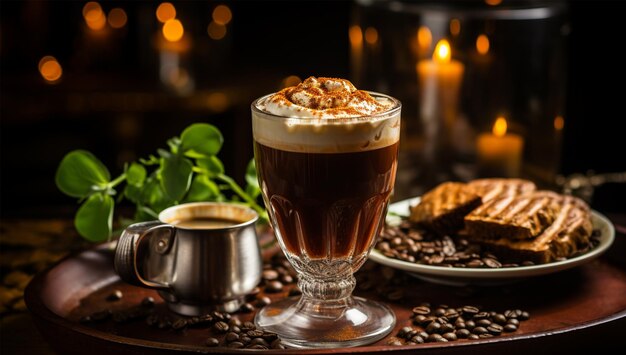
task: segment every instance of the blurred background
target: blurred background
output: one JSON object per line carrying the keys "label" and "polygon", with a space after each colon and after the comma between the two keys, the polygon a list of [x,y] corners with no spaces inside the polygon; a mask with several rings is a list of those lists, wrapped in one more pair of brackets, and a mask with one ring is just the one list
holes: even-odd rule
{"label": "blurred background", "polygon": [[[242,183],[247,162],[253,156],[249,106],[256,97],[296,84],[310,75],[350,78],[359,88],[381,91],[402,99],[404,134],[396,198],[410,197],[447,178],[461,180],[490,174],[480,170],[481,148],[475,143],[502,116],[512,133],[522,136],[521,166],[502,174],[529,177],[550,188],[578,188],[610,180],[595,188],[593,196],[586,192],[593,206],[607,212],[625,212],[623,173],[626,169],[621,119],[626,68],[618,53],[623,43],[623,6],[618,2],[581,1],[557,2],[491,0],[434,2],[414,1],[303,1],[299,2],[207,1],[174,2],[120,1],[85,2],[26,1],[2,2],[0,15],[1,217],[71,217],[77,208],[74,200],[59,193],[54,183],[55,170],[65,153],[78,148],[92,151],[117,177],[125,163],[149,155],[194,121],[216,124],[226,139],[221,155],[227,173]],[[433,60],[443,38],[451,52],[445,63],[460,63],[460,73],[430,73],[427,61]],[[447,114],[456,116],[452,137],[440,138],[436,132],[449,129],[432,121],[446,121]],[[429,86],[428,75],[443,75],[438,85],[451,85],[452,98]],[[471,143],[448,152],[450,140],[457,142],[464,139]],[[458,107],[453,114],[439,112],[437,107]],[[443,148],[431,144],[441,138]]]}

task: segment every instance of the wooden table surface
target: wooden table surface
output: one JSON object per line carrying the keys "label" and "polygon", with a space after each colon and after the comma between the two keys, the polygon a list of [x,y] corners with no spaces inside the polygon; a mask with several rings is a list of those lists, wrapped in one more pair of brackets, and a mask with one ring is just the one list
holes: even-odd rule
{"label": "wooden table surface", "polygon": [[[35,328],[30,314],[26,308],[22,297],[24,289],[34,274],[45,269],[68,254],[89,248],[90,245],[77,236],[71,221],[65,220],[40,219],[34,220],[18,219],[14,220],[2,220],[0,227],[0,278],[3,282],[0,286],[0,354],[18,354],[22,355],[39,354],[55,354]],[[626,321],[622,320],[615,322],[611,322],[600,327],[582,332],[580,336],[587,337],[590,344],[603,344],[607,342],[625,346],[626,342],[620,339],[626,326]],[[618,249],[622,251],[626,250],[626,214],[609,215],[616,228],[616,243],[602,258],[626,270],[626,254],[616,252]]]}

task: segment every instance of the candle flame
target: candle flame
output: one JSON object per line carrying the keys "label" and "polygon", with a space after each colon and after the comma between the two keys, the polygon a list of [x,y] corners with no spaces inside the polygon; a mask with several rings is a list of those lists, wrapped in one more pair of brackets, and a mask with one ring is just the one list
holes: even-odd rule
{"label": "candle flame", "polygon": [[433,54],[433,60],[434,60],[439,63],[446,63],[450,62],[451,58],[451,50],[450,45],[448,41],[444,39],[441,39],[437,44],[435,48],[435,50]]}
{"label": "candle flame", "polygon": [[505,118],[501,116],[496,119],[496,120],[493,126],[493,127],[492,131],[495,136],[500,137],[506,135],[507,129],[507,123]]}

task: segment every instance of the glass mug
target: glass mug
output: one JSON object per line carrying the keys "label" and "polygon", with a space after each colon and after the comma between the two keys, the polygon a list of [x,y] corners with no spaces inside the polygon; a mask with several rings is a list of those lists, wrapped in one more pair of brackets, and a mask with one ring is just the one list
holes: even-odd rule
{"label": "glass mug", "polygon": [[370,93],[374,98],[389,100],[393,106],[384,112],[361,117],[331,119],[282,117],[265,112],[257,106],[270,95],[258,99],[251,105],[256,166],[263,197],[273,227],[281,248],[298,273],[298,283],[303,295],[273,303],[259,311],[255,319],[256,325],[279,335],[285,344],[294,347],[346,347],[367,344],[380,339],[389,333],[395,324],[395,315],[386,305],[351,295],[356,283],[353,275],[366,260],[383,224],[389,199],[393,189],[397,166],[401,104],[394,98],[376,93]]}

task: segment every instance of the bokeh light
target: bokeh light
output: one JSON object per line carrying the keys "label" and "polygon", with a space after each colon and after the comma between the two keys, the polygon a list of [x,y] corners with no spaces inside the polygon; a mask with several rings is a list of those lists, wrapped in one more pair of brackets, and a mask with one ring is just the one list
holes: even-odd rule
{"label": "bokeh light", "polygon": [[164,2],[159,5],[156,11],[156,16],[159,21],[163,23],[165,23],[170,20],[175,19],[176,15],[176,10],[173,4],[168,2]]}
{"label": "bokeh light", "polygon": [[105,15],[99,3],[95,2],[87,2],[83,7],[82,13],[86,24],[91,30],[97,31],[102,30],[106,25],[107,20]]}
{"label": "bokeh light", "polygon": [[232,19],[232,13],[229,7],[225,5],[219,5],[213,10],[212,17],[214,22],[219,25],[227,25]]}
{"label": "bokeh light", "polygon": [[454,36],[458,36],[460,33],[461,27],[461,23],[459,19],[458,19],[455,18],[450,21],[449,30],[450,28],[450,33]]}
{"label": "bokeh light", "polygon": [[378,31],[375,29],[377,28],[369,27],[368,27],[365,32],[365,41],[371,45],[375,44],[378,40]]}
{"label": "bokeh light", "polygon": [[114,8],[109,12],[108,17],[108,22],[111,27],[117,29],[121,28],[125,26],[127,22],[127,16],[125,11],[121,8]]}
{"label": "bokeh light", "polygon": [[301,78],[295,75],[290,75],[283,79],[281,83],[281,87],[283,88],[295,86],[302,82]]}
{"label": "bokeh light", "polygon": [[55,57],[51,56],[45,56],[39,61],[38,68],[39,66],[39,71],[41,75],[47,82],[51,83],[55,83],[61,78],[62,74],[62,68],[60,64]]}
{"label": "bokeh light", "polygon": [[477,37],[476,44],[476,48],[478,53],[482,55],[484,55],[488,53],[490,48],[490,43],[488,37],[484,34],[482,34]]}
{"label": "bokeh light", "polygon": [[175,19],[171,19],[166,22],[163,26],[162,32],[165,39],[171,42],[177,42],[183,37],[184,33],[184,29],[182,24],[179,20]]}
{"label": "bokeh light", "polygon": [[213,21],[208,25],[207,32],[208,34],[211,39],[215,40],[219,40],[223,39],[226,35],[227,31],[226,26],[222,25],[219,24]]}
{"label": "bokeh light", "polygon": [[362,45],[363,39],[363,34],[360,26],[356,25],[349,27],[349,36],[350,42],[352,46],[358,46]]}

